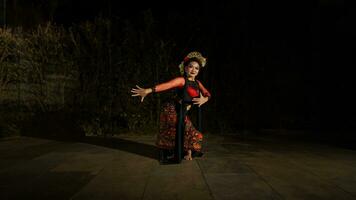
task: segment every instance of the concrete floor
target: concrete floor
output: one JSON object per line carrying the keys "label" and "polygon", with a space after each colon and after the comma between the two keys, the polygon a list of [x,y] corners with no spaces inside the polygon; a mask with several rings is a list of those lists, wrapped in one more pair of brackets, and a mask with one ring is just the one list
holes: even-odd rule
{"label": "concrete floor", "polygon": [[334,199],[356,199],[356,151],[344,149],[326,145],[290,140],[278,140],[267,137],[239,137],[231,135],[205,135],[204,144],[204,156],[191,161],[184,161],[178,165],[159,165],[156,157],[157,153],[152,136],[125,136],[111,138],[88,138],[82,142],[67,142],[27,137],[14,137],[0,140],[0,199],[103,199],[165,199],[169,200],[180,199],[201,199],[205,200],[214,199],[229,199],[233,200],[242,199]]}

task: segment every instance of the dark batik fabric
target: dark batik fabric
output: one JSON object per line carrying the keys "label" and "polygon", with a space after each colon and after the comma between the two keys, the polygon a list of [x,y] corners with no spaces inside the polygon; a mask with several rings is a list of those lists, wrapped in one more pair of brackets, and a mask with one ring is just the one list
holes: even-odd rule
{"label": "dark batik fabric", "polygon": [[[175,141],[177,122],[177,114],[174,102],[170,102],[165,104],[162,108],[160,116],[160,129],[157,138],[156,144],[158,148],[167,149],[174,149],[175,145]],[[184,144],[184,151],[191,150],[200,152],[202,147],[202,141],[203,137],[202,133],[196,130],[188,116],[186,116],[184,121],[185,125]]]}

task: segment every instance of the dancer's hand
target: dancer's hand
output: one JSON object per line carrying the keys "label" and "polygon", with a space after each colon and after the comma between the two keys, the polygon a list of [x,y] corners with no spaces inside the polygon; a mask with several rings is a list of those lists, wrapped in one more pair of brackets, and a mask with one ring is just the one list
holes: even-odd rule
{"label": "dancer's hand", "polygon": [[194,103],[192,104],[198,104],[199,107],[205,103],[210,99],[207,97],[202,96],[202,93],[200,93],[200,97],[198,98],[193,98],[192,102],[193,100]]}
{"label": "dancer's hand", "polygon": [[131,92],[133,93],[132,96],[141,96],[141,101],[142,103],[145,97],[146,96],[153,91],[151,90],[153,89],[148,89],[142,88],[137,85],[135,86],[138,88],[132,88]]}

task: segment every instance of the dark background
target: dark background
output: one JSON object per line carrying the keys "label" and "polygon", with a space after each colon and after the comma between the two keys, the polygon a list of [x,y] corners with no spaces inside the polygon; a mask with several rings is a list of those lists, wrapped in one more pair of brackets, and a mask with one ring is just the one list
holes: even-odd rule
{"label": "dark background", "polygon": [[[353,54],[355,33],[354,24],[355,11],[344,1],[262,1],[240,0],[233,3],[217,1],[184,1],[145,3],[133,1],[120,2],[107,0],[101,1],[68,0],[56,1],[37,1],[13,0],[7,2],[7,27],[20,26],[27,30],[50,21],[67,28],[86,21],[93,21],[99,17],[122,23],[129,23],[137,30],[146,27],[145,16],[149,13],[152,26],[151,32],[152,38],[168,42],[171,46],[170,51],[167,55],[170,70],[176,67],[184,56],[195,49],[208,58],[207,67],[202,70],[199,78],[212,93],[212,99],[204,107],[205,128],[211,132],[234,133],[244,130],[259,132],[270,129],[277,130],[296,130],[309,131],[314,135],[323,136],[354,138],[353,133],[355,129],[354,100],[353,96],[355,80],[353,70],[355,58]],[[157,78],[144,82],[140,81],[140,75],[126,85],[128,89],[135,86],[134,81],[146,87],[167,80],[177,73],[159,74],[166,66],[157,66]],[[142,52],[132,51],[138,58],[152,50],[148,44]],[[149,59],[158,59],[158,55],[151,55]]]}

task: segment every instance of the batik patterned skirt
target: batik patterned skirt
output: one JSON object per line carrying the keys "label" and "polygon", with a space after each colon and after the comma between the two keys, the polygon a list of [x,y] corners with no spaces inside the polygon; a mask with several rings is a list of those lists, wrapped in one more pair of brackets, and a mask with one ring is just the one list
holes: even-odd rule
{"label": "batik patterned skirt", "polygon": [[[156,143],[157,147],[163,149],[174,149],[175,145],[176,129],[178,121],[177,118],[177,113],[175,105],[173,102],[168,102],[163,105],[160,115],[160,128]],[[184,120],[185,125],[184,138],[184,150],[186,151],[191,150],[195,151],[200,152],[202,147],[202,141],[203,137],[202,133],[196,130],[188,116],[186,116]]]}

